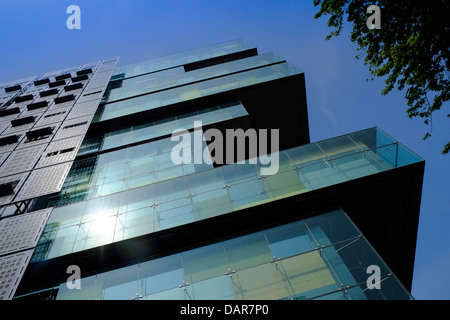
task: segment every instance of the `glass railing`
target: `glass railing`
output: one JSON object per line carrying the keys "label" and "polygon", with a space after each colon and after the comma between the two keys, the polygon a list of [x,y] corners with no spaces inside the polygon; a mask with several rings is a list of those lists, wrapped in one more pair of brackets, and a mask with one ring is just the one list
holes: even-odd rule
{"label": "glass railing", "polygon": [[[173,178],[136,188],[116,190],[115,193],[66,206],[54,208],[46,229],[41,239],[41,246],[48,248],[35,255],[35,260],[42,260],[135,237],[254,206],[374,174],[423,160],[377,128],[371,128],[366,130],[279,152],[279,169],[277,174],[266,176],[260,176],[261,164],[236,164],[223,166]],[[123,180],[124,187],[127,179]]]}
{"label": "glass railing", "polygon": [[108,103],[101,108],[93,122],[97,122],[119,117],[139,112],[150,110],[169,105],[186,101],[240,88],[270,81],[302,73],[301,70],[286,62],[276,64],[255,69],[240,72],[235,74],[227,75],[217,78],[210,79],[206,81],[188,84],[170,89],[144,95],[129,99]]}
{"label": "glass railing", "polygon": [[245,116],[249,114],[238,100],[234,102],[224,103],[210,106],[206,108],[196,110],[192,110],[186,113],[179,113],[164,117],[156,118],[143,124],[129,126],[124,128],[116,129],[108,131],[100,136],[85,138],[77,155],[87,155],[87,154],[119,147],[129,144],[171,135],[175,129],[182,128],[188,130],[193,129],[195,121],[201,121],[203,125],[208,125]]}
{"label": "glass railing", "polygon": [[[239,237],[156,259],[140,261],[130,266],[81,278],[81,290],[69,290],[65,283],[56,286],[58,300],[86,299],[117,300],[141,299],[146,300],[216,300],[220,299],[235,300],[270,300],[329,299],[362,300],[379,299],[394,300],[398,299],[407,300],[412,299],[409,294],[356,227],[342,210],[336,210],[321,215]],[[368,268],[375,268],[379,270],[377,279],[369,279]]]}
{"label": "glass railing", "polygon": [[119,100],[129,98],[137,95],[148,94],[156,91],[169,89],[173,87],[184,85],[195,82],[202,81],[209,79],[264,66],[269,64],[278,63],[284,61],[280,57],[272,53],[268,53],[260,55],[203,68],[185,73],[183,68],[176,68],[124,80],[120,84],[120,86],[112,87],[106,92],[105,97],[101,102],[110,103]]}
{"label": "glass railing", "polygon": [[244,39],[239,39],[205,47],[161,57],[117,67],[113,76],[123,73],[126,78],[152,72],[158,71],[164,69],[177,67],[185,64],[233,53],[255,48]]}

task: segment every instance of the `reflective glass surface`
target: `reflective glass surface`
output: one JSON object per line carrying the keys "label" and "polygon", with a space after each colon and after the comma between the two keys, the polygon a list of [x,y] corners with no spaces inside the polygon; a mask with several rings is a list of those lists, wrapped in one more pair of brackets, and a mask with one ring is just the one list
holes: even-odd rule
{"label": "reflective glass surface", "polygon": [[102,102],[109,103],[118,100],[129,98],[137,95],[146,94],[196,82],[203,81],[212,78],[256,68],[275,63],[284,61],[273,53],[266,53],[260,55],[233,61],[214,66],[206,67],[187,72],[181,67],[175,68],[118,81],[111,83]]}
{"label": "reflective glass surface", "polygon": [[[86,166],[84,162],[74,167],[60,194],[43,202],[45,207],[49,202],[55,207],[46,229],[40,241],[39,249],[34,257],[35,261],[42,260],[106,244],[205,219],[284,198],[380,172],[422,160],[378,129],[374,128],[280,152],[278,174],[267,176],[260,176],[261,164],[234,164],[213,168],[207,165],[173,165],[170,158],[168,144],[146,144],[99,155]],[[299,236],[292,239],[298,247],[307,248],[307,238]],[[281,251],[278,255],[283,256],[290,253]],[[388,145],[378,145],[379,141]]]}
{"label": "reflective glass surface", "polygon": [[126,78],[138,75],[159,71],[164,69],[173,68],[189,63],[212,58],[245,50],[255,48],[243,38],[231,41],[225,42],[201,48],[186,51],[158,58],[150,59],[149,60],[117,67],[113,76],[122,75],[122,77]]}
{"label": "reflective glass surface", "polygon": [[214,94],[270,81],[301,73],[301,71],[287,62],[270,65],[255,69],[248,70],[233,74],[229,74],[215,78],[211,78],[207,81],[192,83],[181,86],[176,86],[170,89],[147,94],[127,99],[105,104],[101,113],[94,118],[93,122],[97,122],[157,108]]}
{"label": "reflective glass surface", "polygon": [[[60,285],[57,299],[148,300],[214,300],[225,299],[229,300],[328,299],[348,299],[356,300],[379,299],[411,299],[411,297],[342,210],[337,210],[325,214],[232,239],[152,260],[139,262],[133,265],[81,279],[81,290],[67,290],[65,282]],[[374,287],[369,277],[373,266],[379,267],[378,286]]]}

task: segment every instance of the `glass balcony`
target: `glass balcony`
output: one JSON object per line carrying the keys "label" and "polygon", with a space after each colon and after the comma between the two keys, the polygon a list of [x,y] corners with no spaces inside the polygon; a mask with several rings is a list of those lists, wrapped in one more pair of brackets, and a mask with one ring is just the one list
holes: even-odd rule
{"label": "glass balcony", "polygon": [[191,50],[145,61],[127,65],[125,66],[117,67],[113,76],[122,75],[122,77],[126,78],[176,67],[181,66],[185,64],[216,57],[237,52],[255,48],[244,39],[238,39],[205,47]]}
{"label": "glass balcony", "polygon": [[[81,279],[81,290],[69,290],[64,282],[59,285],[56,299],[61,300],[83,299],[120,300],[140,299],[145,300],[216,300],[220,299],[235,300],[289,300],[322,299],[345,300],[396,299],[409,300],[411,297],[344,212],[340,209],[322,215],[194,249],[152,260],[144,260],[130,266],[94,275]],[[375,279],[370,279],[373,267],[379,271]]]}
{"label": "glass balcony", "polygon": [[129,98],[138,95],[147,94],[162,90],[166,90],[175,87],[205,80],[251,69],[262,67],[266,65],[283,62],[283,59],[272,53],[267,53],[256,56],[229,62],[188,72],[185,72],[182,67],[175,68],[123,80],[118,86],[112,83],[102,102],[106,103],[110,103],[114,101]]}
{"label": "glass balcony", "polygon": [[[279,63],[265,66],[232,74],[228,74],[202,82],[190,83],[180,86],[176,86],[167,90],[159,91],[132,98],[109,103],[101,105],[93,122],[98,122],[139,112],[150,110],[169,105],[207,96],[218,93],[253,85],[270,81],[302,73],[294,66],[286,62]],[[232,66],[238,70],[245,66],[241,61],[237,61],[222,65],[204,69],[208,72],[215,71],[212,73],[223,74],[227,70],[225,66],[233,70]],[[247,58],[255,60],[255,65],[264,65],[267,61],[267,56],[262,56],[257,58]],[[183,75],[180,79],[170,78],[173,86],[173,81],[181,83],[185,82],[187,78]],[[207,77],[201,74],[205,70],[196,71],[201,79]],[[271,56],[270,61],[278,61],[279,59]],[[207,72],[208,78],[211,76]],[[154,86],[158,86],[157,81]]]}
{"label": "glass balcony", "polygon": [[[115,159],[108,160],[108,173],[95,171],[84,178],[89,179],[90,175],[103,174],[110,179],[101,186],[106,192],[87,200],[63,206],[56,204],[40,242],[41,248],[35,256],[33,261],[39,261],[135,237],[239,210],[341,183],[418,162],[423,160],[376,127],[361,131],[279,152],[279,169],[277,174],[266,176],[260,176],[261,164],[235,164],[178,174],[172,170],[170,174],[158,182],[138,174],[132,179],[123,179],[126,171],[140,171],[139,157],[134,155],[130,162],[136,162],[136,167],[129,167],[129,164],[115,164]],[[169,162],[161,160],[161,165]],[[69,197],[70,193],[63,195]]]}

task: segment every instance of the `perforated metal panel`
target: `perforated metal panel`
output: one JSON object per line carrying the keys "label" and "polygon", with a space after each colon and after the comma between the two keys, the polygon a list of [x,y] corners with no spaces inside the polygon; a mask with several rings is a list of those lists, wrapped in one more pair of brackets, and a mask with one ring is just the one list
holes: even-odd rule
{"label": "perforated metal panel", "polygon": [[[21,140],[22,141],[25,135],[24,131],[20,133],[14,133],[14,135],[18,136],[18,142],[16,143],[9,144],[2,146],[0,146],[0,151],[1,153],[5,152],[9,152],[13,151],[19,144]],[[3,137],[9,136],[10,135],[2,134]]]}
{"label": "perforated metal panel", "polygon": [[80,103],[88,102],[89,101],[93,100],[100,101],[103,96],[105,91],[106,91],[106,84],[105,86],[92,89],[87,88],[82,94],[77,102]]}
{"label": "perforated metal panel", "polygon": [[71,167],[72,163],[71,162],[61,164],[40,169],[35,169],[30,175],[19,192],[15,200],[16,201],[21,201],[30,199],[38,197],[45,195],[52,194],[60,191]]}
{"label": "perforated metal panel", "polygon": [[35,119],[34,122],[32,122],[14,127],[10,125],[2,134],[2,135],[6,135],[13,134],[17,132],[30,130],[34,125],[36,122],[40,117],[40,115],[34,115]]}
{"label": "perforated metal panel", "polygon": [[38,161],[46,146],[44,145],[41,145],[32,147],[14,151],[10,156],[3,164],[0,168],[0,176],[2,177],[32,170],[37,161]]}
{"label": "perforated metal panel", "polygon": [[12,300],[25,271],[32,256],[34,250],[30,250],[10,255],[0,258],[0,300]]}
{"label": "perforated metal panel", "polygon": [[0,154],[0,166],[2,165],[5,160],[8,156],[9,154],[7,153],[3,153],[5,154]]}
{"label": "perforated metal panel", "polygon": [[0,133],[1,133],[10,126],[10,121],[4,121],[0,122]]}
{"label": "perforated metal panel", "polygon": [[84,138],[84,136],[78,136],[72,138],[64,139],[55,141],[50,143],[35,168],[40,168],[65,162],[74,160]]}
{"label": "perforated metal panel", "polygon": [[53,103],[52,105],[49,109],[49,110],[53,110],[61,108],[65,108],[70,107],[70,108],[74,105],[75,101],[76,100],[72,100],[70,101],[65,102],[61,103],[57,103],[59,104]]}
{"label": "perforated metal panel", "polygon": [[97,70],[99,72],[105,71],[107,70],[111,70],[115,69],[115,67],[117,63],[119,58],[115,58],[104,60],[102,62],[99,66]]}
{"label": "perforated metal panel", "polygon": [[6,195],[0,197],[0,205],[8,204],[11,203],[17,192],[21,187],[29,174],[28,172],[17,175],[9,176],[0,178],[0,185],[1,185],[9,183],[13,183],[14,187],[14,190],[12,194]]}
{"label": "perforated metal panel", "polygon": [[109,71],[105,72],[104,72],[97,74],[94,75],[89,82],[87,87],[88,89],[92,89],[101,87],[105,87],[108,84],[111,77],[111,72]]}
{"label": "perforated metal panel", "polygon": [[54,141],[57,140],[64,139],[72,137],[79,135],[83,135],[86,133],[92,119],[93,115],[89,116],[73,119],[64,121],[53,139]]}
{"label": "perforated metal panel", "polygon": [[40,119],[36,124],[36,127],[42,127],[47,126],[51,124],[57,123],[61,123],[65,118],[68,114],[71,109],[70,105],[69,107],[59,108],[55,109],[51,108],[44,113]]}
{"label": "perforated metal panel", "polygon": [[[4,116],[0,118],[2,122],[6,122],[10,123],[10,121],[15,119],[19,117],[21,112],[24,110],[20,110],[20,113],[11,114],[11,115]],[[14,107],[12,106],[11,106],[7,109],[11,109]]]}
{"label": "perforated metal panel", "polygon": [[41,210],[7,218],[0,220],[0,256],[34,248],[37,244],[53,208],[47,208],[42,210]]}
{"label": "perforated metal panel", "polygon": [[96,100],[92,100],[87,102],[81,103],[77,103],[72,109],[67,117],[67,120],[86,116],[95,114],[96,111],[101,100],[97,99]]}
{"label": "perforated metal panel", "polygon": [[43,128],[50,127],[52,130],[52,134],[45,136],[43,136],[38,139],[32,140],[30,141],[26,135],[26,133],[23,139],[16,148],[16,150],[19,150],[39,145],[46,145],[51,141],[53,137],[56,133],[60,125],[61,124],[58,124],[54,123],[47,126],[41,126],[39,127],[35,126],[32,130],[32,131],[37,130],[39,130]]}

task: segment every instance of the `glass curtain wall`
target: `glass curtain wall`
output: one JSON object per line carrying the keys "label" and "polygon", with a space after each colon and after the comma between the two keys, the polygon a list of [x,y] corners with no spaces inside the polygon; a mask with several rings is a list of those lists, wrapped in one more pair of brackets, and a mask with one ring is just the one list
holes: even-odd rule
{"label": "glass curtain wall", "polygon": [[[86,277],[81,279],[81,290],[68,290],[65,282],[59,285],[57,299],[80,299],[129,300],[133,299],[154,300],[172,299],[177,300],[210,300],[229,299],[233,300],[326,299],[341,300],[390,299],[412,299],[407,292],[342,210],[337,210],[322,215],[213,244],[195,249],[148,261],[143,261],[130,266]],[[378,286],[368,280],[368,266],[377,266],[380,271]]]}
{"label": "glass curtain wall", "polygon": [[[208,218],[302,193],[365,176],[422,160],[378,129],[373,128],[367,130],[279,152],[280,165],[278,173],[270,176],[260,176],[260,164],[236,164],[202,170],[181,166],[171,168],[168,153],[161,154],[161,163],[153,162],[155,158],[149,155],[144,155],[145,161],[138,156],[143,149],[137,148],[133,158],[127,158],[126,153],[133,149],[123,150],[124,156],[119,159],[115,156],[108,159],[108,153],[102,160],[102,165],[97,167],[87,175],[80,174],[77,181],[85,179],[97,182],[86,187],[92,198],[87,200],[63,206],[63,197],[54,203],[55,207],[39,244],[40,248],[34,256],[35,262],[146,234],[191,222]],[[161,177],[164,181],[156,181],[155,172],[149,174],[150,168],[159,168],[161,165]],[[68,181],[63,196],[71,197],[70,192],[78,193],[76,187],[73,192]],[[110,193],[105,196],[100,192]]]}

